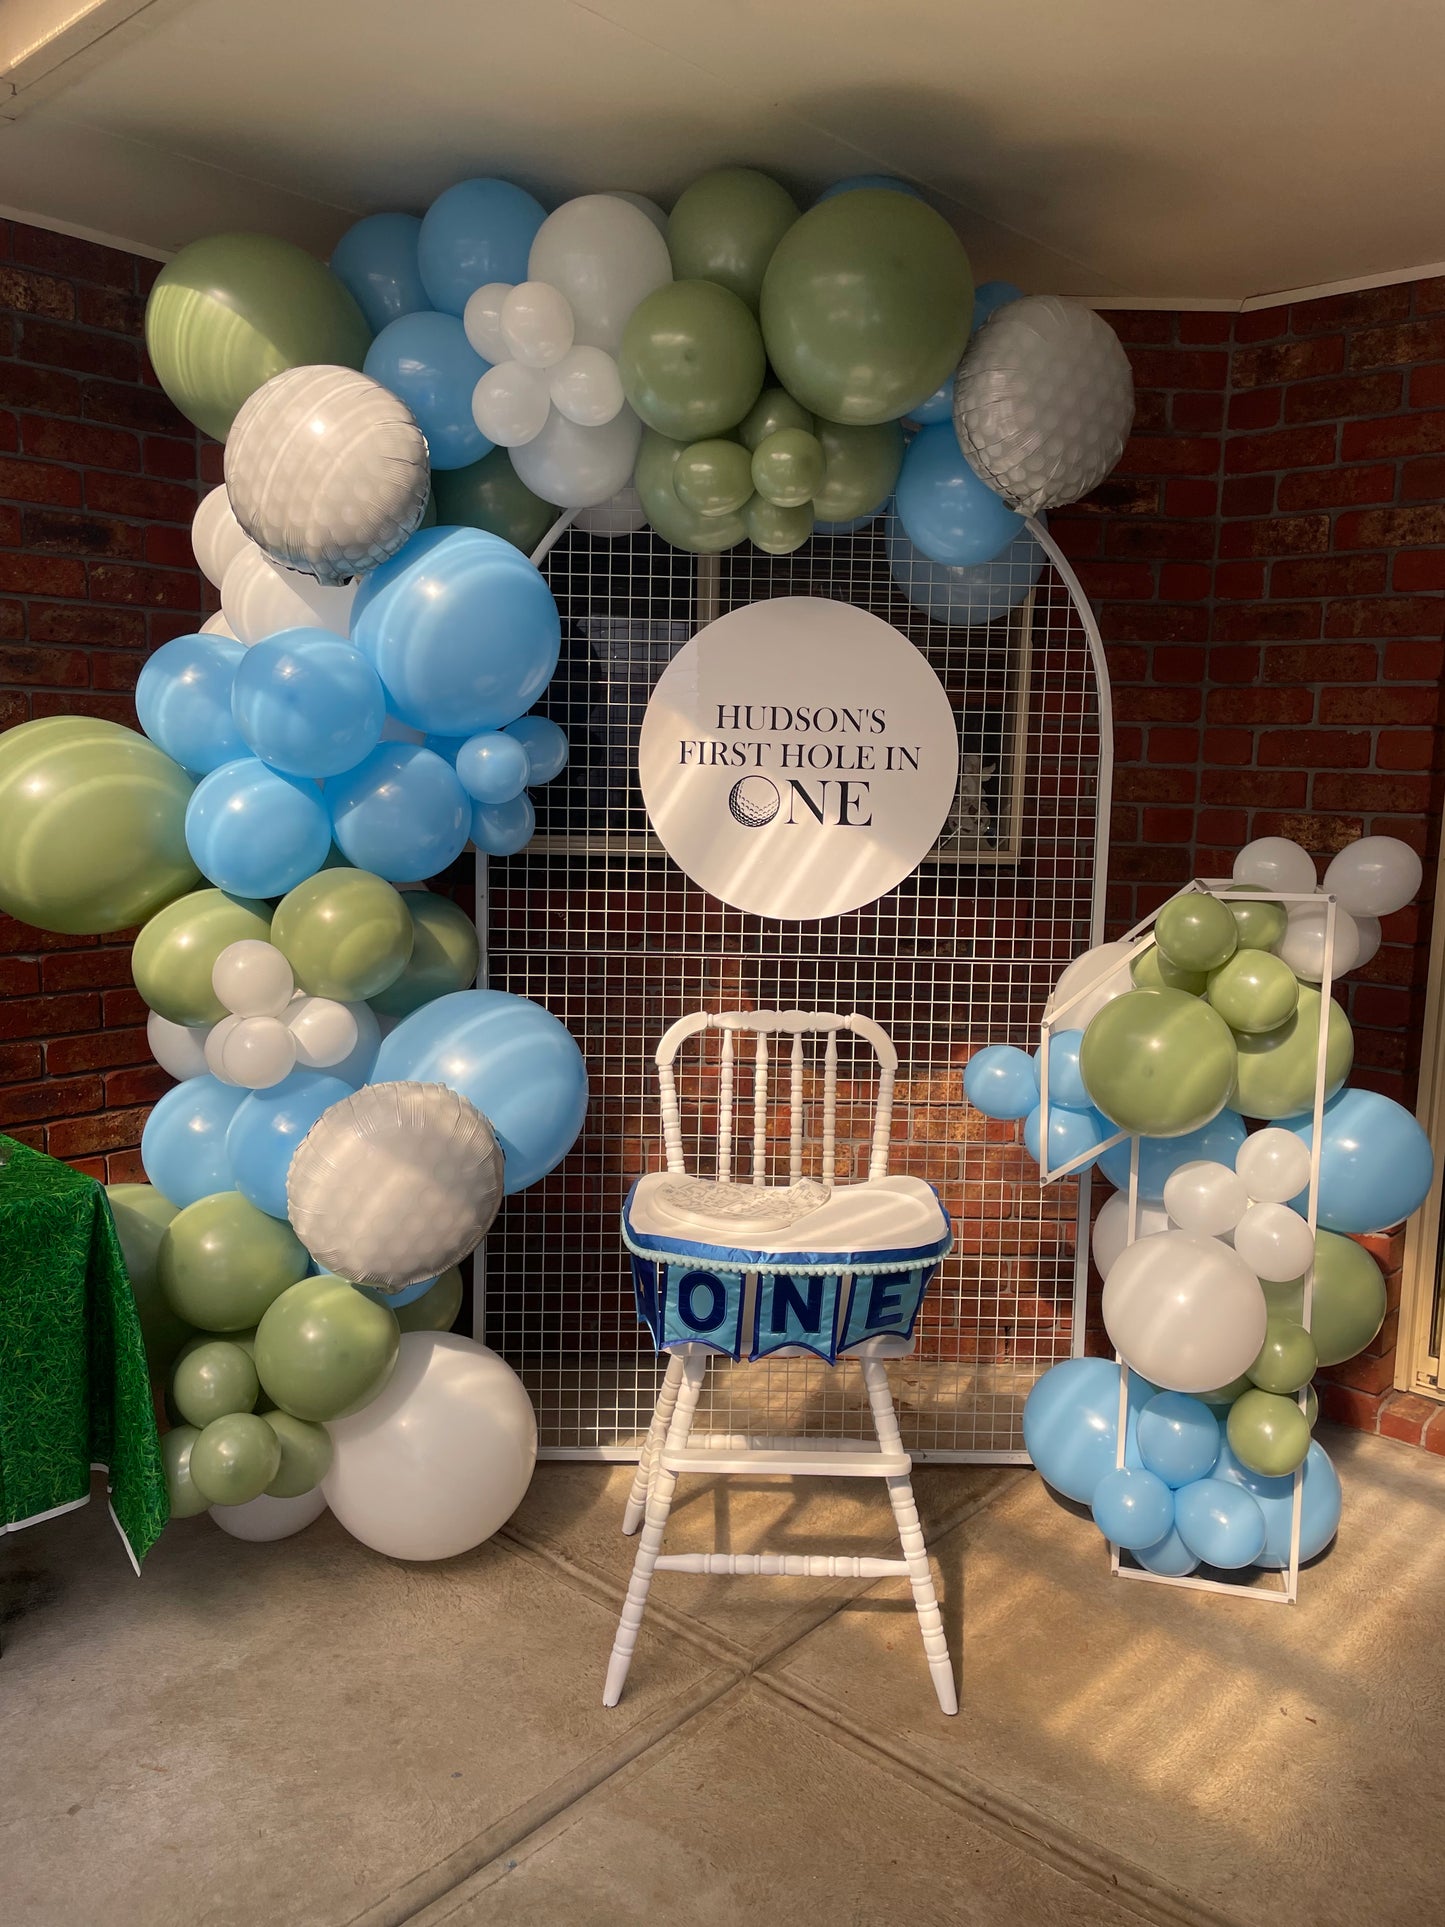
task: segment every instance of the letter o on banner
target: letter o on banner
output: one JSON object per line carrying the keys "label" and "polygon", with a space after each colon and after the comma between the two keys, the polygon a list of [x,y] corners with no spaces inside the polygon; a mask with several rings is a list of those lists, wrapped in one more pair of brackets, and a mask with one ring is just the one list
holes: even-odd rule
{"label": "letter o on banner", "polygon": [[[681,1322],[694,1332],[701,1335],[716,1331],[726,1318],[728,1307],[728,1293],[717,1276],[703,1271],[692,1271],[683,1276],[678,1289],[678,1311]],[[704,1306],[698,1303],[701,1294],[705,1294]]]}

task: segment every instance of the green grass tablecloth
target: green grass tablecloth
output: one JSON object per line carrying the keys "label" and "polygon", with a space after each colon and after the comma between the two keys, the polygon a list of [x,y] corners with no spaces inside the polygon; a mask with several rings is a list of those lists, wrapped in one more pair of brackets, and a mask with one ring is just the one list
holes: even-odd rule
{"label": "green grass tablecloth", "polygon": [[109,1468],[112,1513],[137,1567],[168,1519],[166,1487],[139,1320],[107,1200],[100,1184],[49,1157],[0,1135],[0,1533],[87,1501],[93,1466]]}

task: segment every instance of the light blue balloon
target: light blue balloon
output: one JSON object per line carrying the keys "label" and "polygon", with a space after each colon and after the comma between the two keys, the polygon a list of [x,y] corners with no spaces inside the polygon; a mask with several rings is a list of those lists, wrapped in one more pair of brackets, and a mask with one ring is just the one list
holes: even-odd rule
{"label": "light blue balloon", "polygon": [[466,740],[457,754],[455,768],[464,788],[476,802],[492,806],[508,804],[521,797],[529,782],[530,764],[525,744],[498,730],[481,731]]}
{"label": "light blue balloon", "polygon": [[278,1219],[288,1219],[286,1182],[291,1160],[303,1137],[330,1106],[352,1095],[354,1087],[332,1073],[298,1069],[272,1087],[243,1094],[226,1132],[226,1150],[234,1176],[234,1187],[257,1208]]}
{"label": "light blue balloon", "polygon": [[1174,1521],[1174,1496],[1165,1482],[1147,1469],[1124,1466],[1109,1472],[1097,1484],[1092,1503],[1093,1518],[1106,1539],[1131,1552],[1158,1544],[1172,1530]]}
{"label": "light blue balloon", "polygon": [[204,774],[247,753],[231,714],[231,691],[235,673],[247,650],[237,641],[212,634],[190,634],[168,641],[145,661],[137,681],[135,699],[138,717],[145,734],[175,761],[194,774]]}
{"label": "light blue balloon", "polygon": [[863,189],[877,189],[894,191],[922,201],[926,198],[920,189],[910,183],[895,177],[879,174],[863,174],[837,182],[821,191],[814,202],[814,206],[842,194]]}
{"label": "light blue balloon", "polygon": [[1206,1477],[1181,1488],[1175,1494],[1175,1526],[1183,1543],[1201,1562],[1229,1571],[1256,1563],[1266,1544],[1265,1516],[1252,1494],[1239,1484],[1219,1477]]}
{"label": "light blue balloon", "polygon": [[[1045,1372],[1030,1390],[1022,1412],[1023,1445],[1046,1483],[1067,1497],[1089,1505],[1100,1481],[1116,1467],[1120,1367],[1112,1361],[1094,1357],[1065,1360]],[[1139,1408],[1152,1394],[1155,1388],[1131,1372],[1126,1440],[1126,1463],[1138,1464],[1134,1436]]]}
{"label": "light blue balloon", "polygon": [[566,768],[569,757],[569,746],[566,734],[556,722],[539,715],[525,715],[506,725],[504,733],[521,743],[527,752],[529,767],[527,787],[542,785],[551,781]]}
{"label": "light blue balloon", "polygon": [[[971,336],[976,334],[985,321],[1000,308],[1022,297],[1022,291],[1006,281],[990,281],[975,287],[971,327]],[[950,375],[926,402],[911,411],[912,419],[924,426],[953,421],[955,375]]]}
{"label": "light blue balloon", "polygon": [[420,745],[383,741],[353,769],[329,782],[326,793],[332,833],[343,854],[356,866],[394,882],[423,880],[441,873],[461,854],[471,833],[471,804],[454,770],[442,759]]}
{"label": "light blue balloon", "polygon": [[444,736],[436,734],[427,734],[423,746],[440,756],[455,769],[460,751],[464,745],[470,738],[462,736]]}
{"label": "light blue balloon", "polygon": [[[1216,1478],[1242,1486],[1254,1497],[1263,1514],[1266,1528],[1265,1544],[1255,1563],[1266,1569],[1283,1570],[1288,1566],[1292,1521],[1294,1476],[1267,1477],[1244,1467],[1224,1439],[1215,1473]],[[1329,1456],[1317,1441],[1312,1441],[1303,1468],[1300,1555],[1301,1563],[1317,1556],[1334,1538],[1340,1522],[1342,1503],[1341,1482]]]}
{"label": "light blue balloon", "polygon": [[[1049,1096],[1051,1105],[1058,1104],[1079,1111],[1091,1111],[1093,1107],[1079,1069],[1079,1058],[1083,1037],[1082,1030],[1053,1030],[1049,1040]],[[1043,1057],[1041,1050],[1034,1054],[1035,1078],[1041,1088],[1041,1078]]]}
{"label": "light blue balloon", "polygon": [[377,672],[355,645],[319,627],[284,630],[247,648],[235,673],[231,702],[234,721],[252,752],[266,764],[287,774],[319,778],[338,775],[354,767],[379,742],[386,719],[385,695]]}
{"label": "light blue balloon", "polygon": [[184,1081],[158,1099],[142,1129],[141,1157],[146,1176],[156,1191],[181,1210],[212,1193],[235,1189],[227,1142],[228,1127],[247,1093],[206,1073]]}
{"label": "light blue balloon", "polygon": [[1014,1120],[1025,1117],[1038,1106],[1039,1096],[1036,1065],[1028,1052],[1011,1045],[990,1045],[976,1052],[967,1062],[963,1075],[964,1092],[970,1103],[986,1116],[999,1120]]}
{"label": "light blue balloon", "polygon": [[398,555],[365,579],[353,606],[351,635],[381,677],[398,718],[428,733],[456,735],[497,728],[520,717],[543,692],[556,669],[562,628],[556,603],[541,573],[511,543],[481,530],[438,528],[412,539]]}
{"label": "light blue balloon", "polygon": [[[1372,1091],[1345,1087],[1324,1106],[1319,1181],[1318,1225],[1343,1234],[1357,1234],[1390,1228],[1407,1218],[1426,1201],[1433,1178],[1434,1161],[1429,1139],[1417,1120],[1397,1102]],[[1308,1147],[1314,1146],[1313,1117],[1280,1120]],[[1292,1202],[1297,1212],[1307,1211],[1307,1192],[1301,1192]]]}
{"label": "light blue balloon", "polygon": [[1140,1413],[1138,1435],[1140,1457],[1144,1467],[1175,1489],[1204,1478],[1214,1470],[1222,1441],[1221,1427],[1209,1406],[1196,1397],[1172,1391],[1161,1392],[1147,1402]]}
{"label": "light blue balloon", "polygon": [[475,989],[443,995],[410,1014],[383,1040],[371,1081],[441,1082],[456,1090],[488,1118],[505,1155],[504,1188],[509,1196],[536,1182],[561,1161],[580,1133],[587,1109],[587,1074],[580,1050],[567,1029],[539,1005],[499,990]]}
{"label": "light blue balloon", "polygon": [[493,446],[474,422],[471,405],[474,388],[490,367],[467,342],[461,322],[454,315],[428,312],[406,314],[385,325],[367,351],[362,371],[405,402],[426,438],[432,470],[448,470],[469,466],[490,452]]}
{"label": "light blue balloon", "polygon": [[430,207],[421,224],[417,253],[421,279],[431,306],[451,316],[461,316],[471,293],[491,282],[519,283],[526,280],[531,245],[547,214],[539,202],[523,190],[501,179],[484,177],[465,180],[444,191]]}
{"label": "light blue balloon", "polygon": [[[1165,1183],[1180,1165],[1195,1160],[1219,1162],[1232,1169],[1235,1157],[1247,1134],[1243,1121],[1236,1112],[1225,1108],[1199,1130],[1170,1138],[1141,1137],[1139,1144],[1139,1196],[1151,1202],[1162,1202]],[[1130,1162],[1130,1140],[1126,1137],[1122,1142],[1102,1152],[1097,1167],[1117,1189],[1128,1189]]]}
{"label": "light blue balloon", "polygon": [[281,774],[254,757],[244,757],[219,767],[201,780],[187,803],[184,834],[193,860],[212,884],[232,894],[258,898],[282,896],[322,867],[329,852],[332,832],[326,806],[314,781]]}
{"label": "light blue balloon", "polygon": [[896,490],[896,511],[910,541],[931,561],[952,566],[978,566],[999,557],[1024,527],[1024,518],[1012,509],[974,472],[964,457],[951,423],[941,423],[920,429],[905,452]]}
{"label": "light blue balloon", "polygon": [[932,561],[915,547],[895,516],[887,526],[886,547],[893,580],[911,604],[936,621],[950,627],[978,627],[997,619],[1022,603],[1041,576],[1046,560],[1044,549],[1026,525],[1002,551],[990,561],[967,567],[953,567]]}
{"label": "light blue balloon", "polygon": [[374,334],[397,318],[430,307],[418,266],[418,243],[422,226],[421,218],[405,212],[369,214],[349,228],[337,243],[328,266],[356,300]]}
{"label": "light blue balloon", "polygon": [[473,806],[471,822],[471,839],[479,852],[496,857],[512,856],[525,848],[535,832],[535,809],[526,792],[506,804],[492,805],[478,803]]}
{"label": "light blue balloon", "polygon": [[[1095,1149],[1117,1129],[1096,1110],[1079,1111],[1051,1102],[1049,1109],[1048,1150],[1047,1168],[1052,1171]],[[1043,1168],[1042,1143],[1042,1106],[1030,1111],[1024,1121],[1023,1139],[1030,1156]]]}
{"label": "light blue balloon", "polygon": [[1161,1541],[1152,1546],[1134,1550],[1133,1557],[1146,1571],[1172,1577],[1185,1577],[1196,1570],[1200,1562],[1184,1543],[1175,1527]]}

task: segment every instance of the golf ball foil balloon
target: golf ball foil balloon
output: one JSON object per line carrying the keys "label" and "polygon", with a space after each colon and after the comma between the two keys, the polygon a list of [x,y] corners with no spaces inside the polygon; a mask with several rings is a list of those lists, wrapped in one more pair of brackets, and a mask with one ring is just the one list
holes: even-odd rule
{"label": "golf ball foil balloon", "polygon": [[1096,487],[1118,462],[1133,420],[1133,379],[1125,352],[1109,325],[1081,302],[1036,295],[1012,302],[994,314],[972,341],[959,368],[954,395],[954,426],[969,465],[1014,509],[1030,515],[1076,501]]}
{"label": "golf ball foil balloon", "polygon": [[427,446],[417,422],[404,403],[377,382],[352,369],[325,365],[294,368],[272,378],[253,394],[238,413],[225,448],[227,494],[239,526],[275,561],[333,586],[374,568],[394,554],[418,525],[425,509],[430,480]]}
{"label": "golf ball foil balloon", "polygon": [[339,1276],[394,1292],[439,1273],[475,1249],[495,1217],[503,1192],[503,1156],[488,1120],[458,1093],[441,1084],[394,1082],[369,1085],[325,1111],[302,1141],[291,1162],[286,1188],[291,1225],[318,1262]]}

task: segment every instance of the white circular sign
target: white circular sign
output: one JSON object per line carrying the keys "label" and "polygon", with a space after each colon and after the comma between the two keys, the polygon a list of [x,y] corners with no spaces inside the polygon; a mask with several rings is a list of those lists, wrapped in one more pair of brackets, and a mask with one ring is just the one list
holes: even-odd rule
{"label": "white circular sign", "polygon": [[669,663],[648,702],[639,742],[640,784],[651,824],[668,853],[689,877],[720,900],[756,915],[792,920],[832,917],[878,899],[912,871],[936,841],[956,797],[959,755],[956,719],[937,675],[914,644],[884,621],[851,605],[817,598],[779,598],[740,608],[703,628]]}

